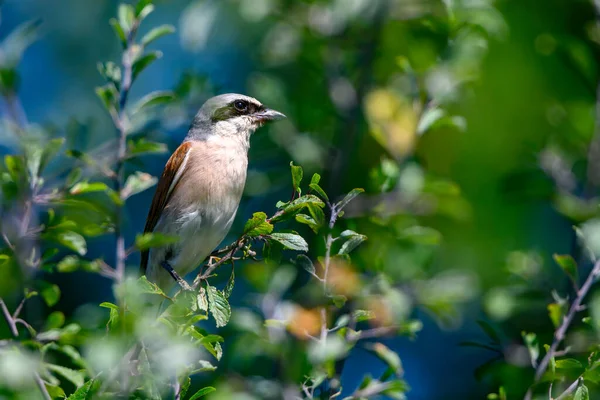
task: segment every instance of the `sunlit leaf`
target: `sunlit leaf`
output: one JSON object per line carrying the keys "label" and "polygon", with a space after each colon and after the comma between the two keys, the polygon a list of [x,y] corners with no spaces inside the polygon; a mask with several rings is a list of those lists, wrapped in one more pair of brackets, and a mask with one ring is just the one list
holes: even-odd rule
{"label": "sunlit leaf", "polygon": [[565,359],[560,359],[556,360],[556,368],[559,369],[572,369],[583,368],[583,366],[580,361],[577,360],[572,358],[567,358]]}
{"label": "sunlit leaf", "polygon": [[306,255],[302,254],[301,254],[297,256],[295,261],[297,266],[298,265],[302,267],[302,268],[311,274],[315,274],[316,272],[313,262]]}
{"label": "sunlit leaf", "polygon": [[360,194],[364,192],[364,189],[360,188],[356,188],[352,190],[341,200],[341,201],[336,204],[336,208],[338,212],[342,210],[347,204]]}
{"label": "sunlit leaf", "polygon": [[303,237],[297,234],[289,233],[273,233],[269,235],[269,238],[278,242],[282,244],[286,249],[300,251],[308,252],[308,244]]}
{"label": "sunlit leaf", "polygon": [[223,293],[218,290],[213,286],[207,286],[207,293],[208,299],[209,309],[214,318],[216,322],[216,327],[221,327],[225,326],[228,322],[230,318],[231,314],[231,309],[229,304],[226,298]]}
{"label": "sunlit leaf", "polygon": [[54,306],[60,298],[61,292],[58,286],[54,284],[50,284],[46,282],[40,282],[40,288],[39,292],[41,296],[44,300],[46,304],[50,307]]}
{"label": "sunlit leaf", "polygon": [[363,242],[367,240],[366,236],[355,232],[350,230],[345,230],[340,234],[340,238],[344,239],[345,241],[338,252],[341,255],[348,254],[361,244]]}
{"label": "sunlit leaf", "polygon": [[296,193],[301,194],[301,190],[300,185],[303,178],[303,171],[302,167],[293,165],[293,162],[290,162],[291,171],[292,177],[293,188]]}
{"label": "sunlit leaf", "polygon": [[294,216],[299,212],[310,204],[312,204],[317,207],[325,207],[323,201],[317,197],[313,195],[305,195],[298,198],[289,203],[284,203],[280,204],[281,208],[282,214],[276,216],[271,219],[271,222],[278,222],[290,218]]}
{"label": "sunlit leaf", "polygon": [[127,146],[127,153],[129,157],[136,156],[148,154],[156,154],[165,153],[167,150],[167,146],[162,143],[148,141],[144,137],[136,140],[129,140]]}
{"label": "sunlit leaf", "polygon": [[215,391],[216,390],[214,387],[210,387],[209,385],[209,387],[205,387],[202,389],[201,389],[192,395],[189,400],[196,400],[206,395]]}
{"label": "sunlit leaf", "polygon": [[139,74],[153,62],[158,59],[162,57],[162,52],[158,51],[153,51],[144,55],[139,58],[133,63],[132,70],[132,79],[136,79]]}
{"label": "sunlit leaf", "polygon": [[253,214],[252,218],[246,222],[243,232],[244,235],[250,237],[254,237],[262,235],[267,235],[273,231],[273,225],[266,221],[267,215],[263,212],[258,212]]}
{"label": "sunlit leaf", "polygon": [[170,103],[175,99],[175,94],[170,91],[156,91],[148,94],[143,97],[132,107],[131,111],[131,115],[134,115],[140,112],[145,111],[150,108],[153,107]]}
{"label": "sunlit leaf", "polygon": [[127,34],[131,29],[133,25],[135,18],[134,7],[128,4],[121,3],[118,8],[118,20],[121,27],[123,31]]}
{"label": "sunlit leaf", "polygon": [[45,363],[44,366],[51,371],[55,373],[60,375],[71,382],[77,387],[83,387],[85,380],[85,375],[83,372],[64,367],[59,365]]}
{"label": "sunlit leaf", "polygon": [[322,198],[327,201],[329,200],[329,199],[326,193],[321,187],[319,184],[321,178],[319,174],[315,173],[312,177],[309,186],[310,189],[314,191]]}
{"label": "sunlit leaf", "polygon": [[141,42],[141,46],[147,46],[152,42],[162,37],[175,32],[175,28],[171,25],[162,25],[152,29],[142,37]]}
{"label": "sunlit leaf", "polygon": [[158,181],[158,179],[147,173],[139,171],[138,171],[128,176],[126,180],[125,184],[121,193],[121,198],[126,199],[134,195],[142,192],[154,186]]}
{"label": "sunlit leaf", "polygon": [[578,279],[579,281],[578,272],[578,267],[576,262],[571,255],[564,255],[554,254],[553,257],[556,262],[562,269],[576,286],[578,285]]}
{"label": "sunlit leaf", "polygon": [[71,395],[66,400],[92,400],[96,381],[93,379],[88,380],[85,384],[78,389]]}

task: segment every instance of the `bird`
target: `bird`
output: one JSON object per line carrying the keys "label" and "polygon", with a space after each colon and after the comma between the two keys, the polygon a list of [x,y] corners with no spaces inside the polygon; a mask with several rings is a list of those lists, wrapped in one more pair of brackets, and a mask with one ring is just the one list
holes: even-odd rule
{"label": "bird", "polygon": [[255,98],[235,93],[227,93],[210,98],[202,106],[195,116],[184,140],[168,159],[157,185],[144,228],[144,233],[155,233],[178,236],[177,242],[141,251],[140,273],[167,293],[177,282],[185,288],[186,284],[182,277],[194,270],[209,256],[228,234],[237,212],[245,185],[248,163],[248,152],[252,134],[265,123],[286,118],[282,113],[266,107]]}

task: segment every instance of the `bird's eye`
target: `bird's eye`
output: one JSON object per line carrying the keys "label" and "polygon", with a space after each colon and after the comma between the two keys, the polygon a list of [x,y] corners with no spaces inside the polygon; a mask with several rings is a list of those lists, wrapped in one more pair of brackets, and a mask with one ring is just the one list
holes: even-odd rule
{"label": "bird's eye", "polygon": [[234,105],[235,109],[241,112],[246,112],[248,109],[248,104],[246,101],[240,100],[238,100],[234,102]]}

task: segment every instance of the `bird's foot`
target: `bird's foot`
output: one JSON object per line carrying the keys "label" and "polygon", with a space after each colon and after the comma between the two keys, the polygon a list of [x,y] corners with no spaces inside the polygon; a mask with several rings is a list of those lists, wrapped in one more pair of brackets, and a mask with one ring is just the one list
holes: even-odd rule
{"label": "bird's foot", "polygon": [[193,290],[192,289],[187,282],[183,279],[181,277],[173,268],[167,261],[162,261],[161,265],[173,278],[180,286],[183,290],[189,291]]}
{"label": "bird's foot", "polygon": [[220,261],[221,259],[221,257],[211,255],[208,260],[208,264],[209,266],[214,264],[215,263]]}

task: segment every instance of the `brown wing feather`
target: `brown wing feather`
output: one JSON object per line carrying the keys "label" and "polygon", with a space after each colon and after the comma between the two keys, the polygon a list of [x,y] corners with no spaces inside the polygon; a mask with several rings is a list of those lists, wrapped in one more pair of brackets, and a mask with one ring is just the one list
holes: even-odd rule
{"label": "brown wing feather", "polygon": [[[167,162],[161,177],[158,183],[156,191],[151,204],[144,229],[144,233],[153,232],[167,203],[174,190],[170,192],[169,190],[186,156],[192,145],[190,142],[184,142],[176,149]],[[140,274],[144,275],[146,271],[150,251],[146,250],[141,252]]]}

